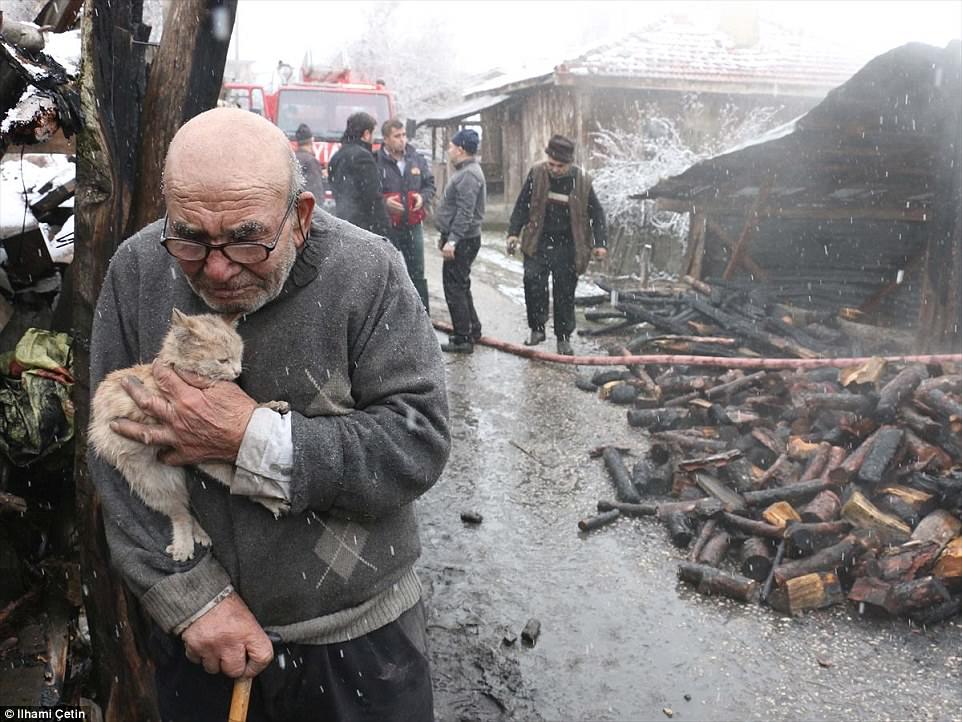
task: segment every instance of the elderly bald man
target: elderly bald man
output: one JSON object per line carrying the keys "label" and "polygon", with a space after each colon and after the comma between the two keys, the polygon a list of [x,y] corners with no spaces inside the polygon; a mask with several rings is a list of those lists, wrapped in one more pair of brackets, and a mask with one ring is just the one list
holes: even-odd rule
{"label": "elderly bald man", "polygon": [[[169,520],[144,506],[117,471],[91,454],[87,458],[103,503],[105,528],[114,564],[156,625],[150,648],[163,720],[211,720],[225,717],[234,677],[254,677],[250,720],[433,720],[421,588],[413,566],[420,552],[413,502],[436,482],[449,453],[448,410],[438,343],[400,255],[380,238],[316,209],[285,135],[259,115],[221,107],[193,118],[178,131],[167,154],[164,181],[166,215],[124,242],[112,259],[98,304],[91,345],[92,387],[111,371],[154,358],[173,311],[243,314],[237,328],[245,343],[242,378],[209,386],[154,364],[159,395],[132,381],[124,389],[158,424],[142,426],[126,419],[114,422],[115,432],[156,446],[162,463],[187,466],[192,511],[213,540],[210,547],[195,546],[193,558],[179,563],[164,552],[170,537]],[[235,466],[230,488],[205,478],[193,465],[207,461],[227,461]],[[284,415],[256,405],[269,400],[287,400],[292,411]],[[255,500],[269,500],[284,511],[277,518]],[[224,154],[224,137],[243,152]]]}

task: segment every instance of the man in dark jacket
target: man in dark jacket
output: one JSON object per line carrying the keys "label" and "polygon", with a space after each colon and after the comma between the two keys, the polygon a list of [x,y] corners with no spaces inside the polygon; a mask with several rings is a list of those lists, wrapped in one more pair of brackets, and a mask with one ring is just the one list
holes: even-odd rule
{"label": "man in dark jacket", "polygon": [[507,243],[508,254],[515,255],[520,235],[524,233],[520,244],[524,257],[524,288],[527,317],[530,333],[525,345],[538,345],[546,339],[545,326],[548,315],[548,277],[553,278],[554,324],[558,354],[573,355],[570,338],[575,326],[574,297],[578,276],[585,271],[591,257],[602,259],[606,256],[607,229],[603,210],[593,190],[590,177],[580,168],[574,165],[574,142],[558,134],[552,136],[545,150],[549,159],[531,168],[510,218]]}
{"label": "man in dark jacket", "polygon": [[429,310],[428,287],[424,272],[424,239],[422,225],[426,210],[435,195],[435,181],[428,162],[408,141],[404,124],[396,117],[385,122],[382,127],[383,144],[376,156],[386,208],[391,222],[391,227],[387,235],[390,241],[403,255],[409,275],[423,302],[425,309]]}
{"label": "man in dark jacket", "polygon": [[329,179],[335,200],[337,216],[361,228],[383,236],[387,235],[390,224],[384,207],[378,171],[372,150],[373,131],[376,125],[375,117],[363,112],[357,112],[348,117],[341,147],[334,155],[329,164]]}
{"label": "man in dark jacket", "polygon": [[480,140],[478,133],[471,129],[462,129],[452,137],[448,149],[448,156],[455,168],[445,187],[441,201],[435,214],[435,220],[440,233],[439,243],[443,258],[442,275],[444,292],[451,319],[453,330],[448,343],[440,345],[443,351],[457,353],[472,353],[475,340],[481,337],[482,328],[473,301],[470,278],[471,266],[479,251],[481,242],[481,224],[485,213],[486,193],[485,177],[476,157]]}
{"label": "man in dark jacket", "polygon": [[295,155],[301,166],[305,180],[305,188],[314,195],[317,207],[323,207],[325,195],[325,188],[323,170],[315,155],[313,141],[313,132],[307,124],[301,123],[295,133],[295,140],[297,144]]}

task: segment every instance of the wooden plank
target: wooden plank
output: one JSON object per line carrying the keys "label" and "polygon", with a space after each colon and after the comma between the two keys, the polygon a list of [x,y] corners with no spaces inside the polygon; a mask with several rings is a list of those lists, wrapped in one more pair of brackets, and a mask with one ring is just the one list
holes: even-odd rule
{"label": "wooden plank", "polygon": [[731,257],[722,275],[723,280],[729,280],[734,270],[740,262],[743,254],[745,245],[750,237],[752,228],[757,224],[760,212],[764,208],[774,180],[770,175],[763,183],[746,217],[741,233],[731,249]]}

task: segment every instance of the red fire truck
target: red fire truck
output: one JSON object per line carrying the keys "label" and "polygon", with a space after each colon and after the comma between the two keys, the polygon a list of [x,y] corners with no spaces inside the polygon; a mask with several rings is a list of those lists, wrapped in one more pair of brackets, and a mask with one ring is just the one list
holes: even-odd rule
{"label": "red fire truck", "polygon": [[353,78],[350,70],[318,71],[308,67],[301,67],[299,82],[291,83],[292,70],[289,65],[280,64],[278,72],[281,82],[275,92],[270,92],[261,85],[228,82],[224,83],[219,104],[240,107],[262,115],[280,127],[293,143],[295,131],[301,123],[306,123],[313,130],[315,153],[325,172],[330,159],[339,147],[348,116],[359,111],[367,112],[377,120],[375,131],[375,148],[379,147],[381,139],[380,124],[395,115],[394,95],[379,81],[372,83]]}

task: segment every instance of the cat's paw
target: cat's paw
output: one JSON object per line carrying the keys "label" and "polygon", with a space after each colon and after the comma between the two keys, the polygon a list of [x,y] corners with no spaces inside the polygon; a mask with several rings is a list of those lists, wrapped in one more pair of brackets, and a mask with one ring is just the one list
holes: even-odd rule
{"label": "cat's paw", "polygon": [[290,503],[284,500],[264,497],[257,497],[253,500],[263,506],[274,515],[275,519],[280,517],[282,513],[287,513],[290,509]]}
{"label": "cat's paw", "polygon": [[189,542],[178,540],[166,547],[165,551],[176,561],[187,561],[193,558],[194,543],[192,537]]}
{"label": "cat's paw", "polygon": [[290,409],[289,403],[285,401],[270,401],[261,405],[283,415],[289,413]]}
{"label": "cat's paw", "polygon": [[192,531],[193,541],[196,543],[206,547],[211,545],[211,539],[204,529],[202,528],[197,520],[193,520]]}

